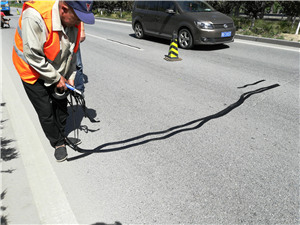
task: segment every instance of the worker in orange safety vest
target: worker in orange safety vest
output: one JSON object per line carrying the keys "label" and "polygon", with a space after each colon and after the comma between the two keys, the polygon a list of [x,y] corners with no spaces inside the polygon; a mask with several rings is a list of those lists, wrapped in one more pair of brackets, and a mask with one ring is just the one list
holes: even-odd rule
{"label": "worker in orange safety vest", "polygon": [[5,26],[10,27],[9,20],[10,22],[10,18],[6,19],[8,18],[5,18],[5,14],[1,11],[0,13],[1,15],[1,28],[4,28]]}
{"label": "worker in orange safety vest", "polygon": [[12,56],[14,65],[20,76],[25,90],[38,115],[41,125],[46,136],[50,142],[51,146],[55,148],[54,155],[57,161],[64,161],[67,157],[67,153],[64,133],[67,119],[67,98],[58,99],[54,98],[51,93],[55,88],[62,91],[67,90],[66,83],[74,86],[74,81],[76,73],[76,53],[79,47],[80,35],[80,23],[94,24],[95,20],[92,10],[92,1],[65,1],[61,0],[51,1],[42,1],[26,1],[23,5],[22,13],[19,20],[14,39],[14,44]]}

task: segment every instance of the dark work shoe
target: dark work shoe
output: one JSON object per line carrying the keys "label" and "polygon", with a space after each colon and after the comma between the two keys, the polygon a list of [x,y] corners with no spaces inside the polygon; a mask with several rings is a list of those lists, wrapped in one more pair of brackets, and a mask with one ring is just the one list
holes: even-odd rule
{"label": "dark work shoe", "polygon": [[55,151],[54,155],[56,159],[58,162],[62,162],[62,161],[66,160],[68,155],[67,154],[66,146],[64,145],[60,145],[62,146],[57,146],[55,147]]}

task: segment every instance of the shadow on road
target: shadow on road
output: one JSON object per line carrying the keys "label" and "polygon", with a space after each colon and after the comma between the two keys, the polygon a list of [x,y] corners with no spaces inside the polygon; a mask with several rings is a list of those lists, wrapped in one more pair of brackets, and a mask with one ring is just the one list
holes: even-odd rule
{"label": "shadow on road", "polygon": [[[1,136],[1,163],[5,162],[18,158],[18,153],[16,148],[10,147],[10,144],[16,140],[8,139],[6,138]],[[6,215],[4,215],[7,208],[3,205],[3,201],[7,192],[6,188],[5,190],[2,191],[1,196],[0,202],[1,208],[0,206],[1,218],[1,225],[7,225],[8,223],[8,216]],[[7,170],[1,170],[0,172],[3,173],[11,174],[14,170],[15,169],[9,169]],[[1,130],[4,129],[4,124],[7,120],[6,118],[5,120],[1,120],[0,127]],[[1,107],[5,107],[6,103],[1,103],[0,105]]]}
{"label": "shadow on road", "polygon": [[[68,118],[66,128],[65,127],[65,132],[67,135],[71,133],[72,131],[76,132],[77,129],[86,133],[91,132],[95,132],[99,130],[99,129],[94,130],[89,128],[87,125],[81,125],[82,120],[84,117],[84,113],[81,107],[82,106],[75,105],[73,109],[71,108],[73,107],[68,106],[68,114],[70,115]],[[86,110],[89,116],[90,115],[92,118],[96,118],[97,116],[96,110],[88,108]]]}
{"label": "shadow on road", "polygon": [[[258,90],[250,91],[245,93],[240,96],[239,100],[217,113],[209,116],[194,120],[184,124],[175,126],[165,130],[155,132],[151,132],[147,133],[134,137],[124,140],[113,142],[103,144],[93,149],[81,149],[79,146],[76,150],[83,154],[73,157],[69,158],[68,161],[76,160],[87,156],[94,153],[104,153],[123,150],[133,147],[145,144],[149,142],[157,141],[169,138],[175,135],[180,133],[197,129],[201,127],[210,120],[219,118],[226,115],[234,109],[242,105],[246,99],[255,94],[258,94],[277,87],[281,85],[276,84],[269,86],[257,89]],[[122,145],[124,146],[114,147],[117,145]],[[253,85],[254,84],[250,84],[246,86]]]}
{"label": "shadow on road", "polygon": [[[8,139],[6,138],[1,136],[1,160],[5,161],[9,161],[13,159],[18,158],[18,153],[16,149],[17,148],[10,147],[10,143],[14,142],[16,140]],[[4,124],[7,120],[6,118],[5,120],[1,120],[0,128],[1,130],[4,129],[3,123]],[[6,103],[1,103],[0,105],[1,107],[5,107]],[[0,171],[3,172],[7,172],[5,171]],[[3,135],[3,132],[2,133]]]}
{"label": "shadow on road", "polygon": [[[4,204],[2,204],[1,205],[1,215],[2,213],[1,218],[1,225],[6,225],[8,224],[8,220],[7,215],[3,215],[5,210],[8,208],[2,205]],[[5,189],[3,192],[2,190],[1,197],[1,203],[2,203],[2,202],[4,199],[7,192]]]}
{"label": "shadow on road", "polygon": [[[1,159],[4,161],[8,161],[14,159],[18,157],[18,153],[16,149],[14,148],[9,147],[9,144],[15,140],[9,139],[8,139],[1,137]],[[1,172],[3,172],[2,170]],[[2,121],[1,122],[2,124]]]}
{"label": "shadow on road", "polygon": [[[179,48],[179,51],[183,50],[190,51],[213,51],[225,49],[230,48],[228,45],[224,44],[217,44],[215,45],[196,45],[191,49],[183,49]],[[169,40],[161,38],[155,37],[145,36],[143,39],[148,41],[160,43],[161,44],[170,45],[171,39]],[[133,33],[134,34],[129,34],[130,37],[136,38],[135,34]]]}

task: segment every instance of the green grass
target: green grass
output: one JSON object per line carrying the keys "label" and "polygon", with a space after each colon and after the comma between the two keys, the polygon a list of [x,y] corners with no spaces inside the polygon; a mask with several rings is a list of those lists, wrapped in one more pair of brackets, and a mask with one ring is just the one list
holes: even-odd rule
{"label": "green grass", "polygon": [[287,33],[294,34],[296,31],[297,25],[298,23],[294,25],[293,29],[292,26],[292,22],[287,20],[281,21],[271,21],[259,19],[255,20],[255,22],[254,27],[251,27],[251,20],[247,18],[233,18],[235,24],[237,29],[237,34],[240,34],[254,36],[258,36],[262,37],[271,38],[284,39],[284,38],[281,33]]}
{"label": "green grass", "polygon": [[94,12],[95,16],[98,17],[114,19],[124,20],[126,21],[130,21],[132,20],[131,13],[129,12],[122,12],[122,15],[120,12],[116,12],[112,13],[103,12],[102,16],[101,13]]}
{"label": "green grass", "polygon": [[11,7],[22,8],[23,6],[23,4],[21,3],[11,2],[9,3]]}

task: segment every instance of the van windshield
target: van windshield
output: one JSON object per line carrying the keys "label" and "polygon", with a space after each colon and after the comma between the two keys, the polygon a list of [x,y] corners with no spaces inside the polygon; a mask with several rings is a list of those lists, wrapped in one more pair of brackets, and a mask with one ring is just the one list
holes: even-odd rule
{"label": "van windshield", "polygon": [[212,7],[206,3],[202,1],[179,1],[177,2],[179,6],[183,11],[188,12],[210,12],[215,11],[213,7]]}

